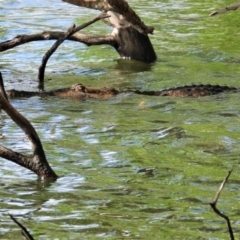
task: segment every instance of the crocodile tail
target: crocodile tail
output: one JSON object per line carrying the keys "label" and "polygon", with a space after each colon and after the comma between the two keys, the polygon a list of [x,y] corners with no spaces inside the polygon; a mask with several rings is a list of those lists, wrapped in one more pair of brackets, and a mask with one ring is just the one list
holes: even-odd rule
{"label": "crocodile tail", "polygon": [[238,90],[237,89],[236,87],[223,86],[219,85],[213,85],[209,84],[203,85],[205,84],[201,84],[197,85],[188,85],[177,87],[165,89],[158,91],[135,91],[135,93],[144,95],[161,96],[165,96],[184,97],[199,97],[213,95],[225,92],[234,91]]}

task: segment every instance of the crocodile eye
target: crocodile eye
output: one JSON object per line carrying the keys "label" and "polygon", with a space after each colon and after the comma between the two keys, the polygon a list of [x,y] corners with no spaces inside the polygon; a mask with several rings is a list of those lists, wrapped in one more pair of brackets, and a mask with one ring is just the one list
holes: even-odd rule
{"label": "crocodile eye", "polygon": [[84,85],[80,84],[78,84],[76,88],[77,91],[86,92],[86,87]]}

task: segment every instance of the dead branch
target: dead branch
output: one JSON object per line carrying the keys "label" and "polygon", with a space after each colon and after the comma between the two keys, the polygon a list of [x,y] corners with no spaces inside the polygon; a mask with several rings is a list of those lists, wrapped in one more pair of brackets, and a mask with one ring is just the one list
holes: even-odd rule
{"label": "dead branch", "polygon": [[28,240],[34,240],[34,239],[29,232],[21,223],[16,220],[16,218],[15,218],[10,214],[9,213],[10,218],[20,227],[22,231],[21,231],[23,236]]}
{"label": "dead branch", "polygon": [[[95,9],[102,11],[107,12],[112,16],[113,14],[112,19],[119,19],[119,22],[128,22],[128,26],[129,25],[133,26],[136,30],[143,34],[147,35],[148,33],[153,34],[154,28],[151,26],[147,26],[141,21],[140,17],[136,14],[125,0],[97,0],[99,1],[93,0],[62,0],[65,2],[79,6],[84,7]],[[111,23],[116,24],[114,21]],[[122,24],[117,23],[120,25]],[[111,17],[110,20],[111,21]]]}
{"label": "dead branch", "polygon": [[86,23],[83,24],[75,28],[77,29],[74,30],[74,34],[75,33],[83,29],[96,22],[97,21],[98,21],[102,19],[111,17],[109,15],[105,13],[102,13],[98,15],[98,16],[91,20]]}
{"label": "dead branch", "polygon": [[[44,32],[36,34],[28,35],[19,35],[12,39],[7,41],[3,42],[0,43],[0,52],[2,52],[13,48],[23,44],[35,41],[50,40],[57,40],[65,33],[61,31],[44,31]],[[102,45],[104,44],[114,46],[117,44],[116,39],[111,35],[95,37],[96,36],[88,36],[83,34],[77,33],[73,35],[68,37],[67,40],[69,40],[86,44],[87,46],[98,45]]]}
{"label": "dead branch", "polygon": [[46,65],[48,60],[51,56],[61,44],[67,37],[73,34],[76,27],[75,28],[75,25],[71,26],[63,36],[59,38],[51,48],[47,51],[42,60],[42,62],[39,68],[38,76],[39,84],[40,89],[43,89],[43,85],[45,69]]}
{"label": "dead branch", "polygon": [[0,106],[8,115],[24,132],[32,146],[33,155],[30,159],[21,154],[13,151],[0,145],[0,157],[4,158],[11,161],[32,171],[42,178],[46,178],[55,179],[58,177],[52,169],[49,164],[47,160],[40,140],[37,133],[31,123],[11,105],[4,95],[1,90],[0,95]]}
{"label": "dead branch", "polygon": [[[68,36],[66,39],[83,43],[89,46],[105,44],[114,47],[121,57],[125,59],[133,59],[149,63],[156,61],[157,57],[151,42],[148,36],[149,33],[153,33],[154,28],[146,25],[142,22],[139,16],[133,11],[125,0],[67,0],[65,1],[79,6],[83,6],[103,10],[102,14],[85,25],[79,26],[81,29],[100,19],[103,19],[109,17],[110,24],[114,29],[111,35],[97,37],[89,36],[78,33]],[[4,51],[29,42],[44,40],[57,40],[63,36],[64,32],[54,31],[46,31],[39,34],[27,35],[18,35],[13,39],[0,43],[0,52]],[[76,31],[79,31],[78,27]]]}
{"label": "dead branch", "polygon": [[148,36],[149,33],[153,34],[154,28],[150,26],[146,26],[141,20],[141,19],[132,9],[125,0],[62,0],[64,1],[78,6],[91,8],[99,10],[105,12],[110,16],[109,18],[110,24],[114,29],[112,33],[116,40],[117,44],[113,45],[121,57],[125,59],[133,59],[149,63],[154,62],[157,58],[156,54],[150,40]]}
{"label": "dead branch", "polygon": [[214,12],[209,15],[210,16],[214,16],[225,13],[232,10],[237,10],[240,6],[240,2],[239,2],[232,4],[220,10]]}
{"label": "dead branch", "polygon": [[217,202],[220,196],[222,190],[225,184],[230,176],[232,172],[232,170],[228,172],[228,174],[221,184],[214,198],[213,202],[210,203],[210,205],[215,213],[226,220],[228,227],[230,238],[232,240],[234,240],[234,236],[233,231],[231,225],[231,223],[228,217],[229,216],[227,216],[220,211],[217,207]]}
{"label": "dead branch", "polygon": [[63,34],[55,43],[47,52],[44,56],[42,60],[41,66],[39,67],[39,71],[38,75],[39,85],[42,90],[43,88],[44,74],[46,65],[48,60],[51,56],[63,42],[66,39],[70,36],[79,31],[92,24],[101,19],[109,17],[107,14],[101,13],[100,15],[89,21],[77,27],[74,25],[69,28],[66,33]]}

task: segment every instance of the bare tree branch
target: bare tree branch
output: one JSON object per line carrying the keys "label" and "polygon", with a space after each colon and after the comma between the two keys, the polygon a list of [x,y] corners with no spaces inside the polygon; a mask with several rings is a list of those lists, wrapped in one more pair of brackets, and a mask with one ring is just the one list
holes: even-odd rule
{"label": "bare tree branch", "polygon": [[225,184],[230,176],[232,172],[232,171],[233,170],[229,171],[227,176],[226,177],[223,181],[218,190],[214,198],[213,202],[210,203],[210,205],[215,213],[226,220],[228,227],[230,238],[232,240],[234,240],[234,236],[233,231],[232,229],[230,220],[229,220],[228,216],[227,216],[220,211],[217,207],[217,202],[220,196],[222,190]]}
{"label": "bare tree branch", "polygon": [[[109,13],[114,19],[118,18],[121,22],[125,21],[132,25],[136,30],[145,35],[150,34],[148,33],[152,34],[154,30],[154,28],[150,26],[146,26],[141,20],[139,16],[136,14],[125,0],[97,0],[99,1],[93,0],[64,0],[62,1],[67,2],[78,6],[90,8],[100,10]],[[112,12],[112,14],[111,14],[108,12]]]}
{"label": "bare tree branch", "polygon": [[43,85],[45,69],[46,65],[48,60],[51,56],[57,49],[66,38],[73,34],[76,27],[74,25],[70,27],[64,35],[57,40],[53,46],[47,51],[42,60],[42,62],[39,68],[38,74],[39,86],[42,90],[43,89]]}
{"label": "bare tree branch", "polygon": [[[66,39],[83,43],[89,46],[105,44],[114,47],[121,57],[125,59],[133,59],[149,63],[156,61],[157,57],[151,42],[148,36],[148,33],[153,33],[153,27],[149,27],[144,24],[139,17],[129,6],[125,0],[82,0],[82,2],[87,2],[93,4],[97,4],[97,9],[104,1],[104,5],[107,1],[107,5],[111,10],[103,13],[95,19],[78,27],[76,31],[85,27],[100,19],[103,19],[109,17],[110,24],[114,29],[111,35],[97,37],[89,36],[77,33],[67,37]],[[13,39],[0,43],[0,52],[4,51],[29,42],[44,40],[57,40],[63,36],[64,32],[54,31],[46,31],[39,34],[27,35],[18,35]],[[76,4],[78,5],[81,0],[65,0]]]}
{"label": "bare tree branch", "polygon": [[220,10],[214,12],[209,15],[210,16],[214,16],[225,13],[232,10],[237,10],[240,6],[240,2],[239,2],[232,4]]}
{"label": "bare tree branch", "polygon": [[19,127],[23,130],[31,144],[33,153],[33,158],[28,158],[7,148],[0,146],[0,156],[6,159],[14,162],[32,171],[42,178],[48,178],[55,179],[58,177],[52,169],[49,164],[47,160],[40,140],[34,128],[30,122],[11,105],[5,97],[3,92],[1,90],[0,95],[0,106]]}
{"label": "bare tree branch", "polygon": [[111,17],[109,15],[105,13],[102,13],[98,15],[98,16],[91,20],[86,23],[83,24],[77,27],[76,28],[74,32],[75,33],[83,29],[96,22],[97,21],[101,20],[102,19]]}
{"label": "bare tree branch", "polygon": [[[65,33],[61,31],[44,31],[44,32],[36,34],[28,35],[19,35],[12,39],[7,41],[3,42],[0,43],[0,52],[2,52],[13,48],[23,44],[35,41],[50,40],[57,40]],[[78,33],[76,33],[73,35],[68,37],[67,40],[83,43],[89,46],[94,45],[100,45],[104,44],[113,46],[117,45],[117,43],[115,37],[111,35],[95,37],[96,36],[90,36]]]}
{"label": "bare tree branch", "polygon": [[41,66],[39,68],[38,78],[39,82],[39,86],[42,90],[43,88],[44,74],[46,65],[48,60],[51,56],[57,49],[65,39],[66,39],[70,36],[79,31],[92,24],[101,19],[109,17],[107,14],[103,13],[102,13],[93,19],[77,27],[76,28],[75,24],[68,29],[67,32],[62,35],[55,43],[47,52],[44,56],[42,60]]}

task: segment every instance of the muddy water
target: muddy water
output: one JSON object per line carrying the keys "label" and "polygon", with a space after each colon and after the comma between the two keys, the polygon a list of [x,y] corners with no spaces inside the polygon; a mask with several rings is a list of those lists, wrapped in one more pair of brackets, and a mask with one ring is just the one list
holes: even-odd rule
{"label": "muddy water", "polygon": [[[123,94],[111,99],[102,101],[79,101],[51,98],[12,99],[12,104],[32,122],[41,137],[48,159],[54,169],[61,177],[54,183],[41,182],[31,172],[2,159],[0,161],[0,174],[1,178],[0,191],[0,239],[19,239],[21,234],[18,228],[9,218],[8,213],[12,214],[29,229],[36,239],[229,239],[225,222],[213,213],[208,204],[212,199],[217,188],[229,169],[233,167],[234,171],[219,201],[219,206],[231,218],[235,232],[239,232],[239,152],[239,104],[240,98],[237,93],[195,99],[169,98],[160,98]],[[230,13],[210,19],[207,14],[232,2],[226,1],[138,1],[128,1],[143,18],[147,24],[155,26],[155,34],[150,37],[158,56],[157,62],[151,66],[131,61],[121,61],[113,49],[105,46],[87,47],[81,44],[66,41],[51,58],[46,69],[46,90],[68,86],[79,81],[89,86],[111,86],[123,89],[130,88],[150,90],[193,83],[214,83],[240,87],[239,80],[240,72],[239,21],[237,12]],[[79,24],[93,18],[99,12],[79,8],[56,0],[28,1],[0,1],[0,31],[1,41],[10,39],[20,34],[29,34],[49,30],[65,30],[74,22]],[[0,66],[5,82],[6,88],[26,89],[37,90],[37,70],[43,55],[53,45],[53,41],[26,44],[2,53]],[[1,144],[25,154],[30,154],[31,150],[26,138],[16,125],[2,112]],[[82,32],[88,34],[107,34],[111,29],[99,22]]]}

